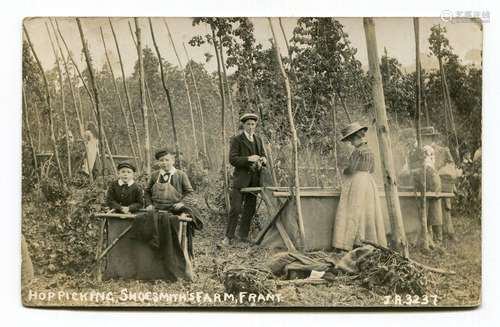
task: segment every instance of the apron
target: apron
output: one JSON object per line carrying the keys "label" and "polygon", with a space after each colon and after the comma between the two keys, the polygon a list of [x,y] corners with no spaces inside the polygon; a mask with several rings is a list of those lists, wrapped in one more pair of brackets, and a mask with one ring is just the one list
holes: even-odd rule
{"label": "apron", "polygon": [[[152,199],[155,206],[166,207],[161,210],[171,208],[176,203],[180,202],[182,199],[182,195],[170,183],[173,175],[169,175],[168,180],[164,183],[160,183],[161,174],[158,174],[158,177],[152,189]],[[178,240],[181,246],[186,263],[186,267],[185,272],[188,280],[192,280],[193,274],[193,265],[188,251],[187,228],[187,222],[183,221],[179,221]],[[155,234],[158,235],[158,218],[156,214],[154,216],[154,222]],[[158,236],[156,236],[157,240]]]}
{"label": "apron", "polygon": [[152,199],[155,206],[157,205],[169,207],[176,203],[180,202],[182,198],[182,194],[179,193],[170,183],[172,175],[169,176],[166,183],[160,183],[161,174],[159,174],[155,184],[153,185],[152,192]]}

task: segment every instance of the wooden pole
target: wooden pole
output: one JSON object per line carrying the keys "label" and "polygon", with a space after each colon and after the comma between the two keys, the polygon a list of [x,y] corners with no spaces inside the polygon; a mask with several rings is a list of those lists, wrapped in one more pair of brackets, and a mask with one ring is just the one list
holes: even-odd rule
{"label": "wooden pole", "polygon": [[[89,97],[93,107],[95,105],[92,92],[85,81],[85,80],[70,50],[65,40],[59,27],[59,25],[56,19],[55,20],[58,33],[62,41],[68,55],[72,64],[76,71],[78,76],[84,87]],[[83,116],[82,119],[83,121]]]}
{"label": "wooden pole", "polygon": [[180,151],[180,147],[176,130],[175,119],[175,112],[172,103],[169,90],[167,86],[166,81],[165,73],[163,65],[163,61],[155,36],[151,18],[149,18],[149,24],[152,38],[154,47],[157,55],[160,67],[160,73],[161,77],[162,85],[166,94],[168,103],[170,109],[170,113],[173,133],[174,141],[176,152],[176,156],[178,161],[177,166],[181,169]]}
{"label": "wooden pole", "polygon": [[200,117],[202,137],[202,143],[204,154],[207,159],[209,162],[209,166],[211,165],[210,160],[208,155],[208,151],[206,139],[206,131],[204,117],[204,111],[198,89],[195,75],[193,69],[192,70],[191,60],[187,51],[186,47],[184,43],[182,43],[188,63],[188,68],[189,68],[197,98],[198,106],[200,110]]}
{"label": "wooden pole", "polygon": [[37,107],[36,102],[33,102],[33,105],[36,118],[37,122],[37,145],[36,149],[39,151],[41,147],[41,137],[42,125],[39,112]]}
{"label": "wooden pole", "polygon": [[59,79],[61,100],[61,109],[63,114],[63,118],[65,135],[65,143],[67,155],[67,175],[71,180],[72,176],[71,153],[71,149],[69,137],[69,131],[65,105],[64,86],[64,80],[58,54],[54,44],[47,22],[45,25],[53,53],[55,58],[58,75]]}
{"label": "wooden pole", "polygon": [[[423,148],[421,134],[421,72],[420,49],[419,22],[419,18],[413,18],[415,38],[416,73],[416,120],[416,125],[417,145],[419,153],[423,153]],[[425,251],[429,251],[429,238],[427,226],[427,212],[426,189],[426,167],[423,159],[421,165],[422,173],[423,189],[421,193],[420,202],[420,236],[419,240],[421,248]]]}
{"label": "wooden pole", "polygon": [[36,179],[38,183],[40,182],[40,178],[38,168],[38,164],[35,147],[34,146],[34,142],[32,137],[30,124],[29,122],[27,102],[27,98],[24,81],[23,82],[22,89],[23,103],[23,107],[22,105],[23,111],[24,125],[26,129],[26,136],[27,136],[31,151],[32,152],[34,168]]}
{"label": "wooden pole", "polygon": [[[279,25],[284,38],[285,44],[289,58],[290,64],[290,69],[292,73],[291,75],[295,84],[295,86],[298,90],[299,86],[299,81],[293,64],[292,57],[292,52],[289,46],[288,38],[284,29],[281,18],[278,18]],[[302,95],[301,98],[302,105],[304,112],[307,112],[305,99]]]}
{"label": "wooden pole", "polygon": [[228,101],[229,101],[229,105],[231,117],[231,126],[233,131],[236,132],[237,128],[235,124],[235,120],[234,109],[231,93],[231,89],[228,81],[226,69],[226,65],[224,57],[224,49],[222,41],[222,37],[219,36],[219,45],[220,57],[223,75],[225,85],[226,85]]}
{"label": "wooden pole", "polygon": [[333,138],[332,140],[334,149],[333,150],[334,159],[335,167],[336,180],[340,181],[339,182],[339,185],[342,186],[342,175],[339,168],[338,163],[338,152],[337,141],[338,143],[337,134],[337,127],[336,110],[335,95],[332,95],[330,104],[331,104],[332,121],[333,133]]}
{"label": "wooden pole", "polygon": [[[155,107],[154,107],[149,86],[147,82],[146,75],[145,78],[145,87],[147,98],[147,102],[153,116],[153,118],[157,132],[158,137],[163,140],[162,134],[161,134],[158,120]],[[129,31],[130,31],[133,42],[137,48],[137,43],[135,38],[133,29],[130,23],[130,21],[128,21]]]}
{"label": "wooden pole", "polygon": [[422,99],[423,100],[422,102],[424,110],[426,122],[426,126],[430,126],[430,118],[427,103],[426,90],[424,76],[423,77],[424,73],[420,62],[420,72],[421,70],[420,76],[420,80]]}
{"label": "wooden pole", "polygon": [[56,166],[57,171],[60,183],[65,188],[65,183],[63,171],[60,161],[55,135],[54,126],[53,111],[50,92],[48,81],[45,72],[32,43],[26,26],[23,25],[23,29],[28,43],[37,64],[42,75],[46,92],[46,99],[49,116],[48,114],[49,122],[50,137],[53,149]]}
{"label": "wooden pole", "polygon": [[379,144],[379,148],[382,165],[382,171],[384,179],[384,186],[386,197],[389,218],[391,223],[393,247],[402,252],[405,257],[408,257],[408,247],[406,239],[399,200],[395,170],[390,140],[386,109],[381,75],[380,70],[374,22],[372,18],[364,18],[363,20],[366,38],[367,50],[369,62],[369,68],[372,78],[372,94],[374,101],[374,107],[376,118],[377,133]]}
{"label": "wooden pole", "polygon": [[225,122],[225,101],[223,83],[221,71],[221,64],[220,53],[218,49],[217,44],[215,32],[215,26],[210,25],[212,33],[212,39],[217,61],[217,67],[219,86],[219,90],[221,98],[221,128],[222,150],[222,162],[224,178],[223,177],[224,196],[226,213],[226,217],[228,217],[230,207],[229,190],[229,183],[227,175],[226,150]]}
{"label": "wooden pole", "polygon": [[343,109],[346,115],[349,122],[350,123],[352,123],[352,120],[345,102],[345,100],[341,94],[339,90],[336,89],[335,91],[341,103]]}
{"label": "wooden pole", "polygon": [[[94,71],[92,65],[89,52],[82,27],[81,23],[80,18],[76,18],[77,23],[81,39],[85,58],[87,65],[89,73],[90,83],[91,83],[94,95],[95,105],[98,127],[99,148],[100,152],[101,160],[101,165],[103,182],[104,184],[105,170],[105,164],[106,160],[103,145],[103,127],[102,118],[100,110],[99,96],[95,79]],[[90,175],[93,172],[89,171]]]}
{"label": "wooden pole", "polygon": [[[137,147],[138,150],[137,153],[141,162],[143,161],[143,156],[141,150],[141,144],[137,126],[135,120],[133,111],[129,92],[127,84],[127,80],[125,74],[121,52],[119,47],[118,42],[114,28],[110,18],[108,18],[109,24],[111,29],[115,44],[119,61],[121,71],[123,88],[124,88],[127,102],[127,105],[129,112],[136,139]],[[139,167],[136,168],[140,169]]]}
{"label": "wooden pole", "polygon": [[106,61],[109,68],[116,96],[118,100],[119,105],[122,115],[124,119],[126,131],[128,138],[129,144],[135,161],[136,167],[139,167],[139,163],[136,151],[135,150],[134,143],[132,137],[131,130],[129,126],[129,122],[128,117],[125,110],[116,79],[109,56],[107,47],[104,36],[102,27],[100,27],[100,31],[101,37],[103,44]]}
{"label": "wooden pole", "polygon": [[271,18],[268,18],[269,25],[273,36],[276,52],[276,56],[282,77],[284,81],[287,97],[287,110],[289,123],[292,134],[292,146],[293,144],[292,153],[293,163],[294,179],[294,183],[293,187],[295,192],[295,200],[297,212],[297,220],[301,242],[299,249],[304,250],[307,248],[306,243],[304,225],[302,215],[300,193],[298,162],[298,141],[297,132],[295,128],[293,117],[291,99],[291,93],[289,81],[281,58],[280,49],[272,23]]}
{"label": "wooden pole", "polygon": [[187,81],[185,68],[183,66],[179,56],[177,52],[176,47],[167,22],[165,18],[163,18],[163,22],[167,30],[168,35],[173,49],[178,62],[179,66],[183,73],[183,79],[185,86],[188,101],[190,117],[191,122],[192,134],[192,139],[195,151],[195,158],[198,159],[199,157],[199,151],[196,132],[193,110],[191,98],[189,88]]}
{"label": "wooden pole", "polygon": [[450,146],[449,135],[450,124],[448,115],[447,110],[448,103],[447,102],[445,84],[443,72],[443,67],[442,60],[441,56],[438,56],[438,60],[440,73],[440,77],[442,90],[443,98],[443,110],[445,122],[445,126],[446,132],[445,131],[447,141],[447,145]]}
{"label": "wooden pole", "polygon": [[[91,113],[97,125],[98,125],[97,111],[93,93],[92,93],[87,85],[83,76],[80,71],[76,62],[73,57],[61,32],[58,23],[55,19],[58,32],[67,52],[71,62],[76,71],[78,76],[84,87],[89,97],[91,105]],[[112,154],[104,128],[102,131],[102,139],[104,142],[105,147],[111,162],[113,171],[116,173],[116,168]],[[80,103],[80,110],[81,114],[82,124],[84,123],[83,111],[83,107],[81,101],[81,97],[78,91],[78,95]],[[92,174],[89,174],[91,181],[93,180],[93,176],[90,176]]]}
{"label": "wooden pole", "polygon": [[145,135],[144,140],[144,154],[146,166],[146,171],[148,175],[151,173],[151,158],[150,137],[149,128],[148,113],[148,109],[146,103],[145,79],[144,76],[144,68],[142,50],[142,40],[141,29],[139,24],[139,20],[136,16],[134,19],[136,31],[137,47],[137,51],[139,62],[139,76],[140,96],[143,115],[144,125],[144,131]]}
{"label": "wooden pole", "polygon": [[448,106],[448,114],[450,123],[452,130],[455,143],[456,147],[455,148],[456,159],[458,160],[459,158],[459,143],[457,135],[456,129],[453,112],[449,90],[447,81],[446,72],[444,65],[441,65],[442,69],[442,73],[444,86],[445,93],[444,95],[446,99]]}
{"label": "wooden pole", "polygon": [[161,141],[162,138],[163,139],[159,124],[158,118],[157,117],[156,110],[153,103],[150,90],[148,84],[146,80],[145,81],[145,87],[148,103],[149,107],[151,110],[153,117],[153,121],[154,121],[157,134]]}
{"label": "wooden pole", "polygon": [[71,77],[69,69],[68,63],[65,57],[57,34],[56,29],[52,20],[49,20],[55,37],[56,43],[58,47],[60,55],[62,59],[63,65],[68,81],[68,82],[70,89],[70,93],[72,97],[74,107],[79,128],[80,134],[80,136],[83,136],[84,129],[80,111],[78,107],[75,95],[73,84],[71,80]]}

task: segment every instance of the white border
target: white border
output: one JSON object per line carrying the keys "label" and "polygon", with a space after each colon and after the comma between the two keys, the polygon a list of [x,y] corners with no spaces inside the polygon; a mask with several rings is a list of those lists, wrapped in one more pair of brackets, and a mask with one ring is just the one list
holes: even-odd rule
{"label": "white border", "polygon": [[[326,1],[270,0],[265,1],[235,0],[194,1],[126,0],[114,1],[92,0],[77,1],[59,0],[47,0],[37,1],[19,0],[3,4],[1,25],[3,49],[0,53],[1,73],[0,147],[3,156],[0,161],[1,205],[2,211],[0,255],[3,264],[0,270],[0,307],[3,322],[7,325],[5,320],[20,322],[24,325],[77,326],[96,326],[107,324],[126,326],[138,326],[158,322],[191,326],[195,324],[252,326],[267,323],[277,326],[291,325],[312,326],[325,323],[331,326],[338,325],[385,326],[389,323],[407,326],[455,325],[466,326],[492,324],[498,317],[499,264],[497,260],[498,246],[496,234],[500,231],[499,220],[496,215],[500,208],[495,188],[498,183],[499,151],[495,151],[499,127],[499,98],[496,93],[499,88],[499,55],[500,35],[497,20],[498,8],[494,1],[468,1],[464,0],[432,1],[351,1],[330,0]],[[479,309],[459,311],[354,312],[312,313],[263,313],[171,312],[165,313],[141,311],[82,311],[25,309],[20,302],[20,167],[21,89],[21,20],[27,16],[197,16],[345,16],[438,16],[443,9],[460,10],[490,10],[492,21],[484,26],[483,143],[484,204],[483,209],[483,304]]]}

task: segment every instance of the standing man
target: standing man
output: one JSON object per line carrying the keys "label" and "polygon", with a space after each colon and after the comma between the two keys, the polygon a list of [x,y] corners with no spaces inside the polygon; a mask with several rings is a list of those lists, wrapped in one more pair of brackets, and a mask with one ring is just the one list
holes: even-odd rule
{"label": "standing man", "polygon": [[249,242],[249,232],[252,218],[256,210],[256,196],[249,193],[242,193],[241,189],[247,187],[256,187],[260,186],[260,177],[261,169],[267,162],[262,141],[255,133],[258,120],[258,116],[252,113],[246,113],[241,116],[240,121],[243,126],[243,132],[231,138],[230,143],[229,161],[231,165],[235,167],[233,175],[233,185],[231,193],[231,199],[229,217],[225,232],[224,245],[230,245],[235,237],[235,232],[240,213],[242,213],[238,235],[239,239],[244,242]]}

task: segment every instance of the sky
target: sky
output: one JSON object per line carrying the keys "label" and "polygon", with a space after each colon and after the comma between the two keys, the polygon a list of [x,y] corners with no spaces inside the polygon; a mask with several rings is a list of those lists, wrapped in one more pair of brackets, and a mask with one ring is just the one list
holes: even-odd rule
{"label": "sky", "polygon": [[[482,32],[477,24],[472,22],[445,22],[439,18],[420,18],[420,50],[426,56],[422,57],[423,69],[435,68],[438,60],[427,56],[429,49],[428,39],[432,25],[441,24],[447,28],[447,36],[454,51],[464,62],[481,65]],[[207,24],[192,26],[192,18],[152,18],[152,23],[162,56],[171,63],[179,65],[168,37],[165,21],[170,28],[178,54],[183,65],[188,61],[183,48],[185,42],[190,58],[198,62],[205,62],[205,53],[214,51],[211,46],[192,47],[187,43],[193,36],[211,33]],[[406,70],[413,70],[415,63],[415,47],[413,23],[412,18],[374,18],[379,56],[383,54],[385,47],[390,57],[396,58]],[[118,74],[120,69],[114,41],[107,18],[100,18],[81,18],[83,29],[97,69],[101,69],[105,61],[104,48],[100,33],[101,27],[114,70]],[[44,69],[54,68],[55,60],[45,24],[48,23],[50,28],[49,18],[26,18],[24,22]],[[128,23],[134,27],[134,18],[120,17],[112,19],[117,36],[126,75],[131,75],[137,57]],[[337,18],[343,25],[353,46],[358,49],[356,56],[364,66],[368,67],[366,47],[362,18],[350,18]],[[81,54],[82,45],[75,18],[57,18],[64,38],[82,69],[86,62]],[[271,32],[266,18],[251,18],[254,24],[256,41],[266,48],[270,47]],[[153,45],[147,18],[140,18],[139,23],[141,27],[144,45],[153,48]],[[282,18],[287,39],[291,37],[298,18]],[[284,39],[278,24],[278,18],[272,18],[273,24],[282,53],[286,55]],[[216,71],[215,56],[206,66],[209,71]]]}

